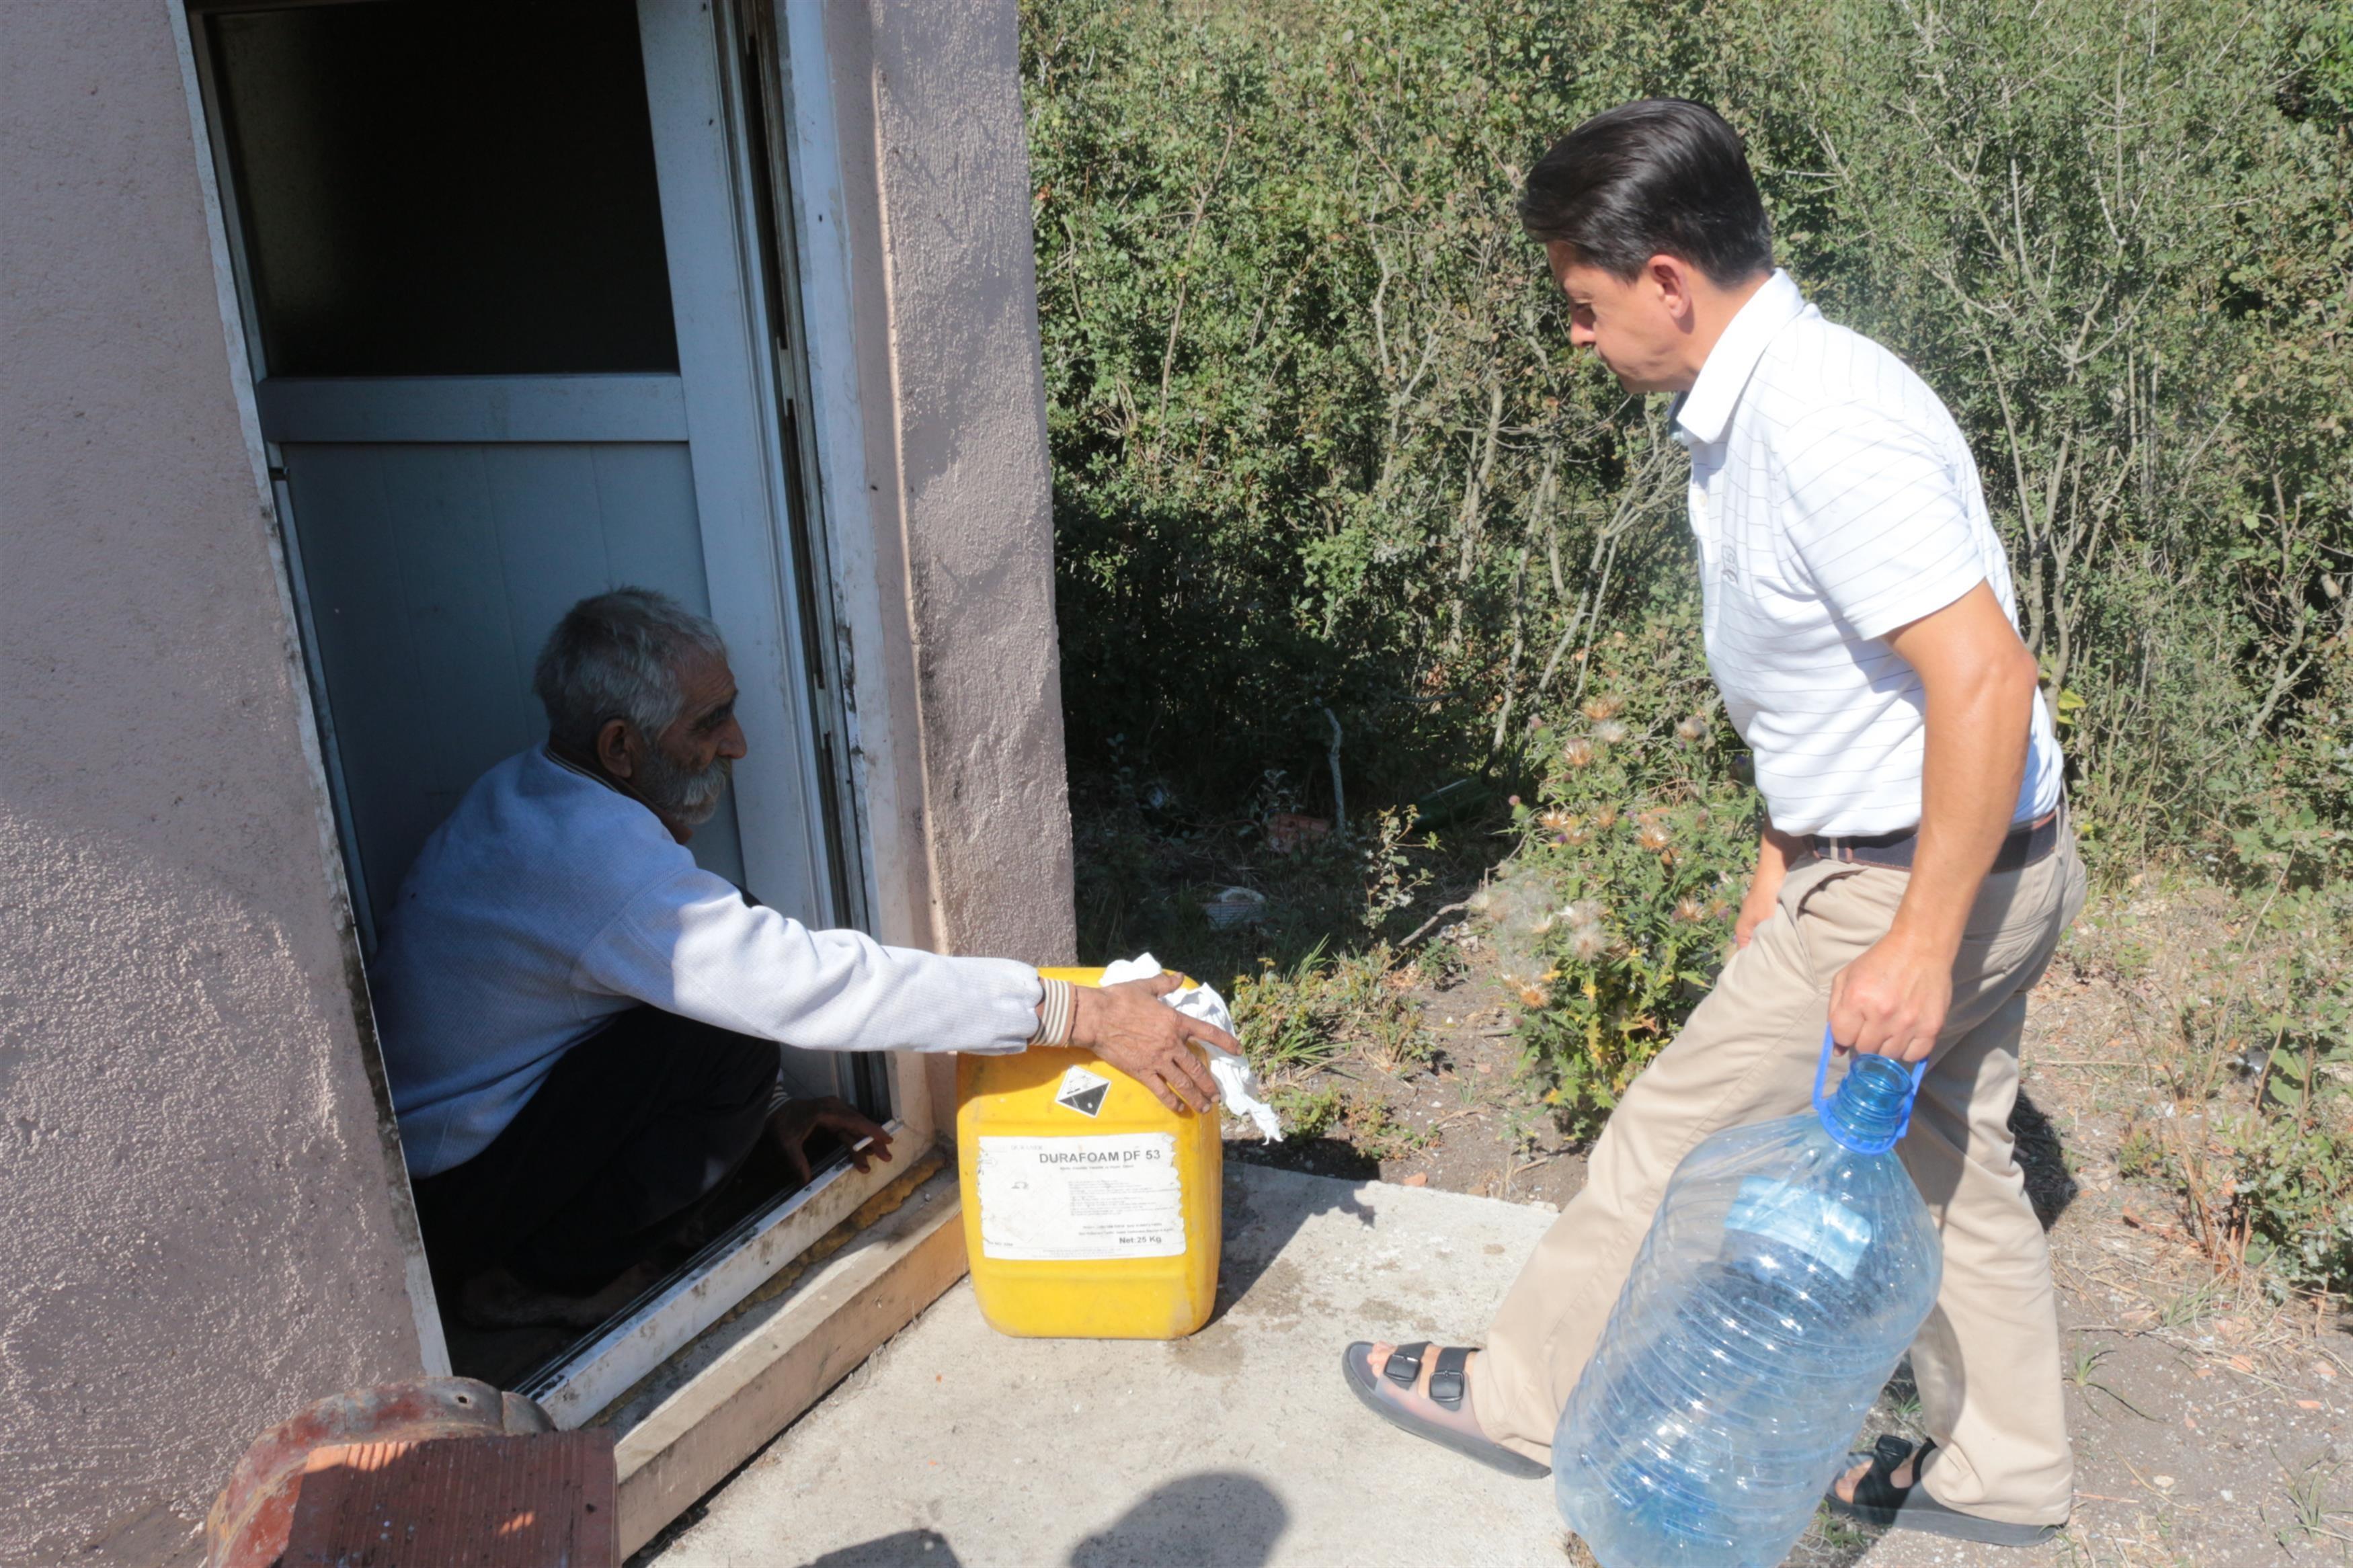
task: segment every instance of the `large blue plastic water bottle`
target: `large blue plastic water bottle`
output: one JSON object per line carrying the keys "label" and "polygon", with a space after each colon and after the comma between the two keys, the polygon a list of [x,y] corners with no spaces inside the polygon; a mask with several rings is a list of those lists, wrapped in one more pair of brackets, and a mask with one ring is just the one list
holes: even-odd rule
{"label": "large blue plastic water bottle", "polygon": [[1803,1532],[1869,1410],[1935,1303],[1942,1253],[1930,1215],[1893,1149],[1906,1130],[1921,1072],[1877,1056],[1858,1056],[1831,1099],[1821,1091],[1832,1046],[1827,1030],[1811,1113],[1719,1131],[1698,1145],[1678,1166],[1600,1340],[1558,1423],[1552,1454],[1561,1514],[1607,1568],[1777,1568]]}

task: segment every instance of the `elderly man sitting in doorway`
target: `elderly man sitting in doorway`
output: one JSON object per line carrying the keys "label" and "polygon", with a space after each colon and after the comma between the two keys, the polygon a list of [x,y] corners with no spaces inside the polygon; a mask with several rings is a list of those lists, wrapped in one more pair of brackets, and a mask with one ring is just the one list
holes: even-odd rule
{"label": "elderly man sitting in doorway", "polygon": [[1160,1004],[1173,976],[1095,990],[1045,980],[1028,963],[886,947],[854,931],[812,931],[698,866],[684,845],[717,808],[746,740],[733,715],[737,687],[715,626],[659,594],[628,587],[582,601],[554,628],[534,670],[551,738],[487,771],[422,848],[386,921],[371,980],[384,1052],[426,1237],[438,1272],[475,1322],[596,1322],[650,1281],[653,1254],[765,1136],[804,1181],[808,1139],[822,1131],[887,1161],[889,1136],[840,1100],[793,1100],[781,1089],[779,1044],[822,1050],[1021,1051],[1029,1043],[1079,1044],[1135,1077],[1172,1106],[1210,1106],[1215,1084],[1187,1039],[1235,1048],[1232,1039]]}

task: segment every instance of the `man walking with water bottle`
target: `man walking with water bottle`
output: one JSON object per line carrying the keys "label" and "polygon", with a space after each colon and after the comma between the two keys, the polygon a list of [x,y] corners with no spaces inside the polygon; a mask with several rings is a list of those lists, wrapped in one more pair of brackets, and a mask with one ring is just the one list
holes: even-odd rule
{"label": "man walking with water bottle", "polygon": [[1358,1342],[1344,1358],[1351,1387],[1391,1422],[1503,1468],[1542,1474],[1556,1421],[1601,1333],[1676,1163],[1710,1132],[1806,1110],[1825,1022],[1841,1048],[1929,1064],[1902,1157],[1940,1227],[1943,1288],[1912,1356],[1928,1444],[1883,1443],[1832,1486],[1831,1506],[1866,1521],[1994,1544],[2032,1545],[2065,1524],[2073,1495],[2049,1257],[2009,1133],[2026,997],[2083,902],[2084,875],[2064,815],[2061,757],[2031,658],[2017,635],[2012,582],[1964,437],[1933,391],[1877,343],[1826,321],[1772,262],[1769,226],[1736,133],[1703,105],[1662,99],[1623,105],[1578,125],[1530,171],[1520,212],[1572,307],[1572,342],[1593,349],[1630,393],[1674,393],[1673,426],[1693,458],[1688,503],[1704,589],[1705,648],[1732,721],[1752,750],[1767,820],[1729,960],[1713,993],[1626,1095],[1592,1152],[1588,1182],[1525,1265],[1479,1351]]}

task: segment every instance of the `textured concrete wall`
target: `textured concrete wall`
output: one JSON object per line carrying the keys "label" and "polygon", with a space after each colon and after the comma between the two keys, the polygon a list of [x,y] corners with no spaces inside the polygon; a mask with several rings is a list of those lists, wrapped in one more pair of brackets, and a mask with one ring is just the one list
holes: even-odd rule
{"label": "textured concrete wall", "polygon": [[[889,360],[874,364],[875,330],[861,319],[871,477],[892,480],[877,498],[878,523],[899,526],[924,780],[924,838],[937,942],[957,950],[1068,963],[1074,948],[1071,850],[1053,604],[1052,531],[1026,142],[1018,84],[1017,13],[1013,0],[939,5],[924,0],[879,0],[833,8],[830,45],[853,209],[880,195],[874,210],[853,214],[853,240],[881,264],[862,276],[881,279]],[[885,375],[892,396],[874,395]]]}
{"label": "textured concrete wall", "polygon": [[[203,1510],[251,1436],[319,1394],[417,1370],[422,1352],[403,1270],[413,1239],[375,1109],[306,735],[301,678],[230,381],[183,81],[164,0],[6,0],[0,15],[0,1563],[154,1563],[192,1558]],[[959,950],[1067,960],[1073,939],[1029,205],[1011,0],[946,5],[908,2],[827,7],[863,284],[858,327],[879,562],[893,602],[879,664],[902,765],[921,757],[907,881],[908,935]]]}
{"label": "textured concrete wall", "polygon": [[0,15],[0,1563],[149,1563],[191,1557],[205,1509],[251,1436],[313,1397],[419,1367],[400,1226],[363,1058],[304,738],[300,679],[231,384],[183,79],[164,0],[9,0]]}

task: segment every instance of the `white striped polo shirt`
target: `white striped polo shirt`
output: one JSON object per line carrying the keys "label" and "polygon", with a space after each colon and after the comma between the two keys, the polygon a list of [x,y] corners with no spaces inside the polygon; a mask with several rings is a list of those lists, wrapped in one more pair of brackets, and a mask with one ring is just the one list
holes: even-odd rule
{"label": "white striped polo shirt", "polygon": [[[1825,321],[1779,270],[1736,313],[1674,412],[1678,437],[1692,454],[1689,505],[1703,578],[1705,652],[1733,723],[1754,752],[1757,780],[1775,827],[1792,834],[1864,836],[1905,829],[1920,822],[1926,695],[1917,673],[1883,640],[1887,634],[1951,604],[1985,581],[2015,622],[2016,601],[2005,553],[1985,508],[1976,465],[1962,433],[1935,393],[1892,353],[1873,341]],[[2026,821],[2055,807],[2062,789],[2062,756],[2040,691],[2031,716],[2029,757],[2014,819]]]}

